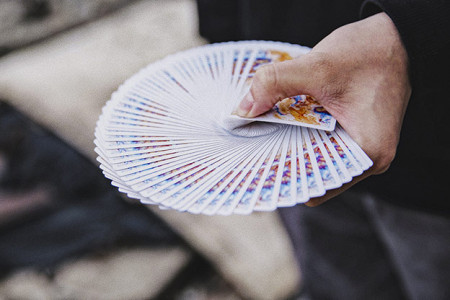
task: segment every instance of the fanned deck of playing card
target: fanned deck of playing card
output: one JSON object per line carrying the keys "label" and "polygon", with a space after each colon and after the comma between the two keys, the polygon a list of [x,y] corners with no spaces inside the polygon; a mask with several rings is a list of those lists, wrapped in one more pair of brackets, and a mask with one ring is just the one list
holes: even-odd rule
{"label": "fanned deck of playing card", "polygon": [[372,164],[371,160],[324,109],[312,97],[301,95],[281,100],[271,111],[254,119],[240,118],[234,114],[237,105],[249,89],[254,74],[258,68],[266,64],[294,58],[308,52],[309,48],[284,43],[260,41],[247,41],[207,45],[176,54],[149,65],[124,83],[112,96],[105,106],[97,124],[95,135],[96,150],[103,174],[122,192],[147,204],[155,204],[161,207],[196,213],[228,215],[234,213],[247,214],[253,211],[267,211],[308,201],[312,197],[322,196],[327,190],[337,188],[369,168]]}

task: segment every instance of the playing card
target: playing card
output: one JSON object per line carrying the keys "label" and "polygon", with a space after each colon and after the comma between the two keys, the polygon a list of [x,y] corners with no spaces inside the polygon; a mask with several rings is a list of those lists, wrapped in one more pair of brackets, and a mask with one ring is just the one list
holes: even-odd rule
{"label": "playing card", "polygon": [[[285,127],[283,131],[280,132],[278,138],[268,149],[270,149],[270,153],[259,167],[260,168],[255,168],[256,173],[254,175],[248,187],[243,194],[242,197],[234,210],[234,212],[242,214],[249,214],[252,210],[256,208],[255,205],[257,201],[264,197],[266,201],[273,201],[268,197],[271,197],[276,178],[275,174],[278,170],[278,163],[277,156],[286,134],[287,127]],[[224,214],[229,214],[224,209],[218,212]]]}
{"label": "playing card", "polygon": [[300,192],[297,198],[297,190],[296,186],[297,178],[297,141],[296,128],[292,127],[289,127],[289,141],[284,143],[284,146],[287,147],[286,154],[281,156],[285,160],[282,164],[282,172],[280,186],[278,195],[274,194],[276,198],[276,206],[280,207],[287,206],[291,206],[297,203],[298,200],[302,201],[305,194],[303,189],[306,189],[306,182],[303,182],[300,186]]}
{"label": "playing card", "polygon": [[104,107],[97,123],[94,144],[102,172],[119,191],[146,204],[158,205],[162,209],[174,209],[186,212],[213,215],[248,214],[254,211],[271,211],[279,207],[285,207],[306,202],[311,198],[321,196],[328,190],[336,188],[368,169],[372,164],[370,159],[328,112],[312,97],[305,95],[289,97],[277,103],[271,111],[252,119],[241,118],[233,114],[242,98],[250,89],[254,75],[258,69],[268,64],[293,59],[308,52],[309,48],[277,42],[245,41],[207,45],[171,55],[144,68],[121,85]]}
{"label": "playing card", "polygon": [[317,139],[315,131],[309,130],[306,128],[302,128],[303,134],[307,140],[309,138],[314,155],[314,159],[317,163],[322,180],[325,189],[333,189],[341,186],[342,182],[330,158],[321,141]]}
{"label": "playing card", "polygon": [[[309,197],[315,197],[322,196],[325,192],[325,188],[314,151],[308,132],[305,128],[298,128],[298,134],[302,143],[298,143],[298,147],[300,147],[303,154],[304,169],[301,164],[296,170],[303,171],[306,176],[307,190]],[[301,186],[301,182],[297,182],[297,187],[299,190]],[[298,181],[302,174],[297,174],[297,179]],[[298,164],[302,163],[298,160]],[[298,193],[300,192],[298,189]]]}
{"label": "playing card", "polygon": [[350,181],[352,177],[351,176],[344,163],[334,147],[326,135],[323,130],[313,131],[313,133],[316,139],[320,141],[323,146],[324,151],[327,153],[332,163],[337,172],[342,183],[346,183]]}
{"label": "playing card", "polygon": [[330,131],[335,129],[336,120],[315,100],[311,96],[300,95],[298,96],[290,97],[282,100],[275,105],[274,108],[259,116],[252,118],[245,118],[238,116],[234,113],[229,117],[239,120],[244,120],[252,122],[269,122],[293,125],[306,127]]}
{"label": "playing card", "polygon": [[223,177],[222,181],[215,186],[202,197],[195,202],[191,207],[187,208],[189,212],[197,213],[202,212],[210,215],[215,214],[225,203],[226,208],[222,209],[222,211],[232,211],[241,197],[236,194],[243,193],[243,186],[250,184],[249,180],[253,177],[252,173],[256,168],[258,161],[262,161],[268,152],[268,146],[266,147],[264,142],[273,142],[276,137],[272,137],[267,140],[259,140],[261,141],[254,144],[259,147],[244,160],[240,165],[233,169],[230,173]]}

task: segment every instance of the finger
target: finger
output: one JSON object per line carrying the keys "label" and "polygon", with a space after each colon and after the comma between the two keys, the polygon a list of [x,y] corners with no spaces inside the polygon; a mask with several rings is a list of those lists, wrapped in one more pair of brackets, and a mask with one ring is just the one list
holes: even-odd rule
{"label": "finger", "polygon": [[252,85],[250,90],[240,103],[237,110],[238,115],[245,117],[254,117],[261,114],[270,109],[279,101],[285,98],[302,94],[307,94],[311,95],[318,83],[314,84],[312,71],[314,62],[310,59],[310,55],[305,55],[301,57],[293,60],[267,65],[257,70],[253,79]]}

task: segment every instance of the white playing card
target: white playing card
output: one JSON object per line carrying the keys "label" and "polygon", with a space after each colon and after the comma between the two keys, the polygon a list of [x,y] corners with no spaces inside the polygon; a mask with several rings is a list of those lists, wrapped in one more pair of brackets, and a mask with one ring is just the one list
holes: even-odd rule
{"label": "white playing card", "polygon": [[264,65],[298,57],[308,52],[309,48],[277,42],[245,41],[207,45],[171,55],[144,68],[121,85],[104,107],[95,131],[95,149],[103,174],[122,192],[147,204],[157,205],[162,208],[211,215],[249,214],[254,211],[271,211],[279,207],[286,207],[306,202],[311,198],[321,196],[328,190],[337,188],[369,168],[372,164],[370,159],[333,118],[316,100],[304,94],[284,99],[276,104],[272,110],[256,118],[248,119],[239,117],[233,114],[242,97],[249,91],[255,72]]}
{"label": "white playing card", "polygon": [[316,131],[307,129],[308,128],[302,128],[304,136],[306,134],[306,138],[310,140],[315,157],[316,162],[317,162],[322,179],[325,189],[333,189],[341,186],[342,182],[328,154],[321,141],[316,137]]}
{"label": "white playing card", "polygon": [[[245,124],[251,122],[267,122],[285,124],[320,129],[329,131],[334,130],[336,121],[319,103],[309,96],[301,95],[297,96],[291,97],[282,100],[275,105],[274,108],[259,116],[252,118],[246,118],[236,115],[235,113],[229,116],[230,119],[234,119],[236,123],[242,126],[241,124]],[[239,121],[248,121],[246,122],[236,122]]]}

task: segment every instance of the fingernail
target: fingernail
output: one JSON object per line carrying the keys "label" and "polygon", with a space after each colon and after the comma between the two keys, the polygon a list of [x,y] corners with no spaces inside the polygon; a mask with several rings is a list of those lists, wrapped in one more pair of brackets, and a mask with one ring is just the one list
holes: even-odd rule
{"label": "fingernail", "polygon": [[245,118],[252,108],[254,103],[254,100],[251,94],[252,93],[248,93],[241,101],[238,107],[236,113],[240,116]]}

